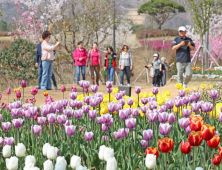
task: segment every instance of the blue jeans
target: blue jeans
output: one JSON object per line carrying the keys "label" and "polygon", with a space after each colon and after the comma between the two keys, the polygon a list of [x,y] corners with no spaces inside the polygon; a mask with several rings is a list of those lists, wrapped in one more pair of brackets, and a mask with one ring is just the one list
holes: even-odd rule
{"label": "blue jeans", "polygon": [[108,73],[108,77],[110,82],[114,81],[113,80],[113,78],[115,71],[115,70],[113,66],[108,66],[108,70],[107,68]]}
{"label": "blue jeans", "polygon": [[82,78],[84,81],[85,79],[85,65],[83,66],[76,66],[76,72],[77,82],[81,81],[80,80],[80,70],[81,68]]}
{"label": "blue jeans", "polygon": [[46,90],[50,90],[52,89],[51,86],[51,80],[50,80],[52,76],[53,65],[53,61],[49,61],[45,60],[43,61],[42,62],[42,69],[43,69],[42,73],[41,88],[41,89],[45,90],[48,89]]}
{"label": "blue jeans", "polygon": [[[38,88],[41,89],[41,85],[42,75],[42,70],[43,72],[42,66],[39,66],[38,69]],[[53,82],[54,87],[57,87],[57,84],[54,74],[52,73],[51,79]]]}
{"label": "blue jeans", "polygon": [[127,83],[130,84],[130,66],[125,66],[123,71],[122,69],[120,72],[120,76],[121,82],[119,83],[123,85],[124,77],[124,71],[126,73],[127,79]]}
{"label": "blue jeans", "polygon": [[163,74],[163,85],[166,85],[166,70]]}

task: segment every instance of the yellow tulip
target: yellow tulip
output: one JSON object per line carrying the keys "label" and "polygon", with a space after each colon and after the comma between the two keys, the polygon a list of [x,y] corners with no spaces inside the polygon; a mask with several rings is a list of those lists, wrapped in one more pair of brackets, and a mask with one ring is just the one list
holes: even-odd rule
{"label": "yellow tulip", "polygon": [[209,85],[209,88],[212,89],[214,88],[214,85]]}
{"label": "yellow tulip", "polygon": [[148,98],[149,96],[148,92],[144,92],[143,94],[143,98]]}
{"label": "yellow tulip", "polygon": [[206,88],[206,84],[202,84],[200,85],[201,89],[205,90],[204,89]]}
{"label": "yellow tulip", "polygon": [[173,112],[176,113],[178,113],[178,108],[174,106],[173,108]]}
{"label": "yellow tulip", "polygon": [[182,83],[176,83],[175,86],[178,90],[182,87]]}
{"label": "yellow tulip", "polygon": [[186,88],[185,90],[187,94],[188,93],[189,95],[190,91],[190,88]]}
{"label": "yellow tulip", "polygon": [[119,91],[118,88],[113,88],[113,94],[119,93],[117,92]]}
{"label": "yellow tulip", "polygon": [[181,86],[179,90],[184,90],[184,89],[183,85],[182,88]]}

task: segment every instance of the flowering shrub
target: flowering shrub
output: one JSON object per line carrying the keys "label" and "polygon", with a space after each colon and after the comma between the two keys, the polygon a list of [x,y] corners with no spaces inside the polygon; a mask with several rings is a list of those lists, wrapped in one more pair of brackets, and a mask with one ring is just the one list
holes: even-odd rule
{"label": "flowering shrub", "polygon": [[154,40],[152,41],[139,41],[139,43],[143,45],[148,44],[149,46],[150,47],[154,49],[155,50],[159,51],[163,50],[168,51],[170,48],[171,50],[172,40],[165,40],[167,41],[161,40]]}

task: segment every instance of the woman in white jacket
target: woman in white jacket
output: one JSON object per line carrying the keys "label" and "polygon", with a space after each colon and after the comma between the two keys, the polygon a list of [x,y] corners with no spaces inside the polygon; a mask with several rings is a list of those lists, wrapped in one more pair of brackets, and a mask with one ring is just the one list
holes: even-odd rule
{"label": "woman in white jacket", "polygon": [[56,45],[51,44],[49,41],[50,41],[50,37],[51,33],[48,31],[44,31],[42,35],[43,41],[41,46],[42,48],[42,59],[41,57],[42,62],[42,66],[43,72],[42,72],[41,89],[44,90],[51,90],[51,79],[50,81],[52,74],[53,66],[53,62],[55,58],[54,51],[55,50],[60,46],[60,42],[57,42]]}

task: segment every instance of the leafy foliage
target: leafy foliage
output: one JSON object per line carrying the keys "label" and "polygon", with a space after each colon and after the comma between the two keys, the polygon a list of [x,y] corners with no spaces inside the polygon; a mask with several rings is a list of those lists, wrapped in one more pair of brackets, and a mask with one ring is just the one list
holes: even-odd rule
{"label": "leafy foliage", "polygon": [[19,39],[14,41],[11,45],[11,46],[3,48],[1,52],[0,53],[0,69],[5,71],[5,72],[9,77],[10,75],[10,79],[18,80],[22,80],[23,79],[27,81],[35,79],[37,73],[34,66],[35,46],[35,45],[27,41],[22,39]]}
{"label": "leafy foliage", "polygon": [[159,26],[159,28],[160,30],[165,21],[172,19],[175,15],[179,13],[186,12],[184,6],[183,6],[180,4],[171,0],[152,0],[148,2],[147,2],[142,5],[141,6],[138,10],[138,12],[139,14],[144,13],[148,13],[154,20]]}

